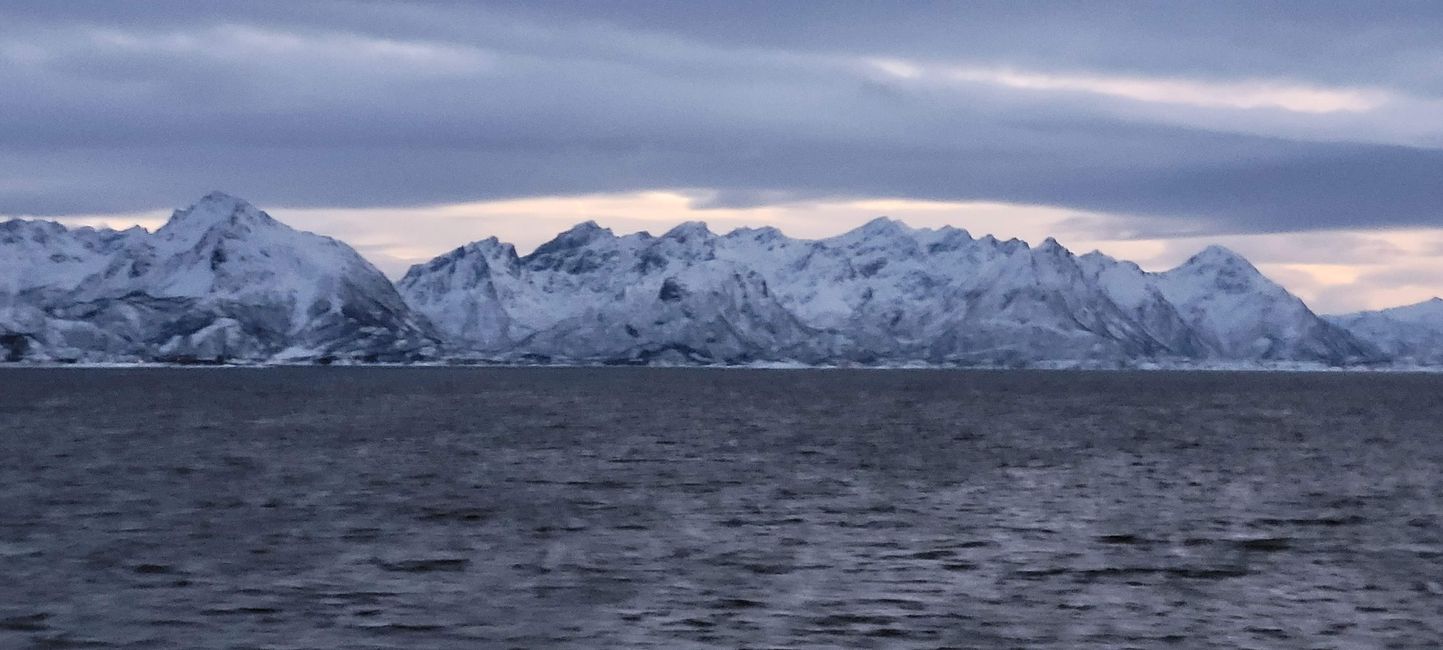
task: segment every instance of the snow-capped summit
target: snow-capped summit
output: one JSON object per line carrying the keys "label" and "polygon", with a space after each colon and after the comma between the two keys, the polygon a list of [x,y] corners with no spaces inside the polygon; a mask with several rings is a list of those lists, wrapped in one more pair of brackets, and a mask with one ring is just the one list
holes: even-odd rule
{"label": "snow-capped summit", "polygon": [[[91,248],[74,273],[85,275],[83,281],[62,284],[46,294],[34,292],[22,299],[30,316],[26,323],[0,323],[14,335],[27,337],[32,355],[62,358],[241,360],[346,358],[407,360],[433,344],[428,323],[412,313],[388,280],[351,248],[333,239],[292,229],[241,199],[217,192],[180,211],[154,233],[135,232],[100,236],[105,245]],[[96,240],[95,234],[61,229],[72,242]]]}
{"label": "snow-capped summit", "polygon": [[1239,295],[1258,290],[1276,293],[1284,290],[1270,281],[1248,261],[1227,248],[1213,245],[1196,254],[1177,267],[1160,275],[1163,289],[1174,302],[1188,303],[1216,298],[1219,293]]}
{"label": "snow-capped summit", "polygon": [[1072,254],[1069,250],[1064,247],[1053,237],[1048,237],[1035,249],[1039,252],[1052,255],[1062,255],[1071,256]]}
{"label": "snow-capped summit", "polygon": [[1213,244],[1207,246],[1184,262],[1181,266],[1212,265],[1225,265],[1244,266],[1252,268],[1252,264],[1244,257],[1238,253],[1222,245]]}
{"label": "snow-capped summit", "polygon": [[657,237],[643,232],[619,236],[591,220],[573,227],[525,255],[493,237],[467,244],[410,269],[395,287],[348,245],[291,228],[237,197],[216,192],[179,211],[155,233],[66,227],[51,222],[16,220],[0,223],[0,358],[100,360],[408,360],[442,354],[501,360],[591,363],[745,363],[993,365],[1284,362],[1345,364],[1396,359],[1406,363],[1443,364],[1443,299],[1407,307],[1321,319],[1239,254],[1211,245],[1172,270],[1155,274],[1097,252],[1077,256],[1052,237],[1035,246],[953,228],[919,229],[882,217],[835,237],[813,240],[791,238],[775,228],[741,228],[719,235],[700,222],[681,223]]}
{"label": "snow-capped summit", "polygon": [[[511,320],[501,305],[504,296],[510,297],[514,279],[521,272],[520,261],[513,246],[491,237],[458,248],[429,262],[412,267],[398,283],[413,308],[432,316],[438,332],[446,341],[462,342],[469,349],[498,350],[513,345]],[[586,230],[601,231],[599,227]]]}
{"label": "snow-capped summit", "polygon": [[912,229],[902,222],[891,217],[879,216],[852,230],[839,237],[848,239],[905,236],[911,233]]}
{"label": "snow-capped summit", "polygon": [[666,232],[662,237],[684,243],[688,241],[707,241],[717,236],[709,228],[705,222],[699,221],[687,221],[679,224]]}
{"label": "snow-capped summit", "polygon": [[1246,259],[1232,250],[1216,245],[1205,248],[1174,269],[1159,273],[1147,273],[1130,262],[1120,262],[1095,251],[1078,259],[1109,298],[1156,338],[1170,342],[1170,348],[1193,358],[1235,361],[1298,361],[1339,364],[1371,360],[1374,356],[1369,347],[1315,315],[1302,301],[1266,277]]}
{"label": "snow-capped summit", "polygon": [[400,283],[402,294],[458,346],[485,356],[590,362],[701,361],[776,361],[870,363],[1023,364],[1058,362],[1129,363],[1145,360],[1290,360],[1338,362],[1362,356],[1361,347],[1343,332],[1323,322],[1239,255],[1220,247],[1206,249],[1174,271],[1156,275],[1096,253],[1078,258],[1051,237],[1035,248],[1017,240],[976,239],[960,228],[914,229],[890,218],[879,218],[841,235],[821,240],[793,240],[774,228],[740,228],[720,237],[698,222],[682,223],[657,238],[644,233],[619,237],[591,222],[574,227],[523,258],[467,257],[465,266],[454,252],[412,269]]}
{"label": "snow-capped summit", "polygon": [[592,219],[578,224],[538,247],[535,253],[544,255],[550,252],[568,250],[583,246],[596,240],[613,238],[614,234],[610,229],[601,227]]}
{"label": "snow-capped summit", "polygon": [[1166,298],[1219,356],[1229,359],[1302,360],[1330,363],[1344,363],[1368,360],[1374,355],[1370,349],[1345,331],[1319,318],[1298,298],[1267,278],[1242,256],[1222,246],[1210,246],[1175,269],[1156,275],[1157,286]]}
{"label": "snow-capped summit", "polygon": [[208,194],[187,208],[174,211],[170,219],[155,234],[174,239],[192,238],[216,228],[241,229],[279,225],[272,217],[243,200],[216,190]]}
{"label": "snow-capped summit", "polygon": [[775,227],[769,226],[762,227],[745,227],[737,228],[723,236],[729,239],[739,239],[746,238],[758,241],[775,241],[786,237],[781,230]]}
{"label": "snow-capped summit", "polygon": [[915,246],[914,231],[900,221],[887,217],[877,217],[856,228],[823,241],[839,246],[858,246],[885,247],[901,241]]}

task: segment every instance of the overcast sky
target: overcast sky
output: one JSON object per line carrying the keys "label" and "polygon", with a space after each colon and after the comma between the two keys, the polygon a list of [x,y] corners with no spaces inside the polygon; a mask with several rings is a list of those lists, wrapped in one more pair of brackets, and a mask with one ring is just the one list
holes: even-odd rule
{"label": "overcast sky", "polygon": [[1270,3],[578,2],[108,2],[0,2],[0,215],[147,227],[214,188],[245,197],[287,222],[346,239],[390,274],[468,240],[496,234],[527,249],[576,221],[592,218],[621,232],[705,219],[717,230],[768,223],[799,236],[829,236],[883,213],[920,226],[947,224],[1037,241],[1052,234],[1079,253],[1094,248],[1163,269],[1210,242],[1229,244],[1323,312],[1411,303],[1443,290],[1443,2]]}

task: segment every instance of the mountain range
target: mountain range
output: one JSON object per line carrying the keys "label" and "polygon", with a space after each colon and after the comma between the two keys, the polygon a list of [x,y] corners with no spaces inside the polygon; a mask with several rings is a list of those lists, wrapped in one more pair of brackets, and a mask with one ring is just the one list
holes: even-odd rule
{"label": "mountain range", "polygon": [[745,228],[718,235],[699,222],[684,223],[659,236],[642,233],[619,236],[592,222],[581,223],[525,255],[494,238],[473,242],[412,268],[395,284],[343,242],[288,227],[237,197],[212,192],[155,231],[66,228],[50,221],[0,221],[0,358],[14,362],[474,362],[596,364],[740,364],[1035,367],[1443,365],[1443,301],[1323,318],[1236,253],[1214,245],[1174,269],[1156,274],[1096,252],[1076,256],[1051,238],[1036,246],[950,228],[916,229],[883,217],[839,236],[817,240],[792,239],[773,228]]}

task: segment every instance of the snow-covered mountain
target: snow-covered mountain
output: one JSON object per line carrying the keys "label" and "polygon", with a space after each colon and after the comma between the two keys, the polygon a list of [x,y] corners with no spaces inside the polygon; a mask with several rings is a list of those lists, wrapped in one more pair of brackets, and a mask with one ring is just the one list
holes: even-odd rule
{"label": "snow-covered mountain", "polygon": [[1133,263],[1119,262],[1095,252],[1083,257],[1084,265],[1110,298],[1152,332],[1177,339],[1175,350],[1187,351],[1188,357],[1245,361],[1299,361],[1341,364],[1377,359],[1377,351],[1313,313],[1301,300],[1264,276],[1247,259],[1221,246],[1210,246],[1174,269],[1160,273],[1145,273]]}
{"label": "snow-covered mountain", "polygon": [[1143,364],[1350,364],[1387,362],[1443,365],[1443,302],[1323,319],[1232,251],[1212,246],[1173,270],[1155,274],[1095,252],[1078,257],[1050,238],[1036,247],[952,228],[915,229],[882,217],[843,235],[819,240],[792,239],[772,227],[715,234],[700,222],[684,223],[659,236],[642,233],[620,236],[592,222],[581,223],[525,256],[494,238],[473,242],[413,268],[395,286],[350,248],[336,240],[291,229],[240,199],[214,192],[174,216],[158,231],[75,228],[42,221],[0,221],[0,359],[102,361],[276,361],[471,359],[523,362],[614,363],[737,363],[1129,366]]}
{"label": "snow-covered mountain", "polygon": [[408,360],[432,352],[436,344],[425,319],[414,315],[386,278],[348,246],[333,239],[292,229],[240,199],[214,192],[187,209],[179,210],[157,232],[69,229],[47,222],[14,220],[0,224],[0,332],[6,357],[94,361],[331,359]]}
{"label": "snow-covered mountain", "polygon": [[685,223],[657,238],[645,233],[621,236],[590,222],[578,225],[524,257],[493,239],[473,243],[411,269],[397,285],[412,307],[429,318],[449,343],[483,357],[595,363],[641,363],[654,361],[1024,365],[1056,363],[1127,364],[1150,361],[1290,361],[1340,365],[1377,359],[1370,347],[1322,319],[1236,254],[1215,246],[1167,273],[1151,273],[1096,253],[1078,258],[1051,238],[1035,249],[1020,241],[977,238],[958,228],[912,229],[890,219],[877,219],[849,233],[823,240],[794,240],[771,228],[738,230],[718,236],[699,223]]}
{"label": "snow-covered mountain", "polygon": [[512,247],[490,239],[465,246],[410,270],[398,285],[414,309],[431,317],[446,340],[458,348],[500,358],[600,362],[623,361],[754,361],[784,358],[816,363],[830,357],[825,334],[805,327],[771,295],[765,280],[754,270],[715,257],[710,233],[698,224],[683,224],[659,238],[641,234],[619,237],[589,221],[575,227],[521,259]]}
{"label": "snow-covered mountain", "polygon": [[1329,321],[1348,330],[1360,339],[1374,346],[1391,359],[1400,364],[1431,366],[1443,366],[1443,299],[1435,297],[1427,301],[1411,305],[1375,311],[1368,311],[1327,317]]}

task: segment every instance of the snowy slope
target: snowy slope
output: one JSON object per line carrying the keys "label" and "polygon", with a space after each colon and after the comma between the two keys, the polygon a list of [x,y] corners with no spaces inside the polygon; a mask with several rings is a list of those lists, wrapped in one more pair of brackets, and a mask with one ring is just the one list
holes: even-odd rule
{"label": "snowy slope", "polygon": [[1096,252],[1083,257],[1089,274],[1107,295],[1147,331],[1174,342],[1174,349],[1187,351],[1190,358],[1235,361],[1294,361],[1341,364],[1376,360],[1376,351],[1316,315],[1301,300],[1264,276],[1243,257],[1221,246],[1210,246],[1174,269],[1160,273],[1146,273],[1130,262],[1119,262]]}
{"label": "snowy slope", "polygon": [[1165,297],[1222,358],[1238,360],[1290,360],[1315,361],[1338,364],[1368,360],[1373,354],[1366,345],[1314,314],[1301,300],[1264,276],[1243,257],[1221,246],[1210,246],[1177,268],[1157,276],[1157,285]]}
{"label": "snowy slope", "polygon": [[890,219],[877,219],[849,233],[822,240],[793,240],[774,228],[742,229],[718,236],[699,223],[684,223],[658,238],[645,233],[619,237],[591,222],[578,225],[524,257],[493,239],[471,244],[410,270],[398,287],[413,307],[431,319],[452,344],[483,356],[590,362],[647,362],[660,358],[689,362],[915,363],[978,365],[1026,365],[1062,362],[1121,364],[1198,360],[1348,362],[1367,357],[1367,347],[1312,314],[1301,302],[1225,249],[1209,249],[1175,270],[1155,275],[1099,254],[1077,257],[1051,238],[1035,248],[1016,240],[978,239],[959,229],[916,230]]}
{"label": "snowy slope", "polygon": [[0,223],[0,296],[15,296],[25,291],[44,290],[63,292],[74,290],[83,281],[104,267],[114,255],[130,242],[144,237],[146,233],[140,227],[122,231],[87,228],[68,229],[54,222],[16,219]]}
{"label": "snowy slope", "polygon": [[837,237],[815,240],[792,239],[772,227],[716,234],[699,222],[684,223],[659,236],[643,233],[620,236],[592,222],[581,223],[525,256],[494,238],[468,244],[411,269],[395,287],[352,249],[332,239],[291,229],[240,199],[215,192],[175,215],[156,233],[65,228],[51,222],[18,220],[0,223],[0,358],[99,361],[186,360],[410,360],[456,356],[522,362],[627,363],[743,363],[1129,366],[1138,364],[1299,363],[1342,365],[1399,358],[1408,363],[1443,363],[1443,302],[1324,320],[1234,252],[1210,247],[1173,270],[1155,274],[1096,252],[1077,257],[1051,238],[1036,246],[950,228],[916,229],[883,217]]}
{"label": "snowy slope", "polygon": [[[90,277],[97,273],[133,241],[147,234],[138,228],[121,232],[105,229],[78,228],[72,230],[51,221],[10,220],[0,223],[0,360],[13,360],[33,356],[46,356],[45,348],[63,333],[84,326],[55,323],[45,310],[45,306],[69,304],[73,293]],[[95,332],[81,337],[103,339],[103,333]],[[97,347],[97,341],[85,341],[85,347]]]}
{"label": "snowy slope", "polygon": [[519,260],[513,247],[493,237],[460,247],[425,264],[412,267],[399,284],[407,288],[413,308],[431,315],[440,335],[448,340],[465,341],[470,348],[493,351],[505,350],[513,345],[515,332],[511,319],[503,305],[513,303],[519,298],[516,291],[519,273]]}
{"label": "snowy slope", "polygon": [[753,361],[784,357],[815,362],[828,356],[818,338],[776,302],[763,278],[754,271],[716,258],[718,238],[699,224],[684,224],[659,237],[642,234],[620,237],[590,222],[578,225],[521,259],[512,248],[489,240],[463,247],[408,272],[398,287],[416,309],[431,318],[452,344],[504,358],[539,358],[570,361],[640,362]]}
{"label": "snowy slope", "polygon": [[860,361],[955,363],[1023,363],[1044,359],[1116,359],[1161,352],[1163,348],[1137,329],[1084,279],[1073,255],[1052,241],[1034,249],[1017,240],[1002,242],[990,237],[975,239],[961,229],[913,230],[894,220],[877,219],[849,233],[818,241],[790,240],[771,230],[759,235],[745,230],[726,236],[721,258],[758,269],[780,298],[808,326],[837,333],[847,343],[841,351],[844,358]]}
{"label": "snowy slope", "polygon": [[349,247],[332,239],[291,229],[240,199],[214,192],[187,209],[177,211],[157,233],[67,230],[53,223],[4,224],[27,234],[4,242],[6,259],[48,260],[51,266],[31,273],[8,270],[4,281],[12,315],[0,324],[13,343],[24,337],[29,356],[84,360],[243,360],[348,358],[409,360],[433,344],[426,321],[412,313],[387,279]]}
{"label": "snowy slope", "polygon": [[1443,365],[1443,299],[1435,298],[1412,305],[1374,311],[1368,311],[1327,317],[1330,322],[1349,331],[1356,337],[1376,347],[1385,355],[1400,364]]}

